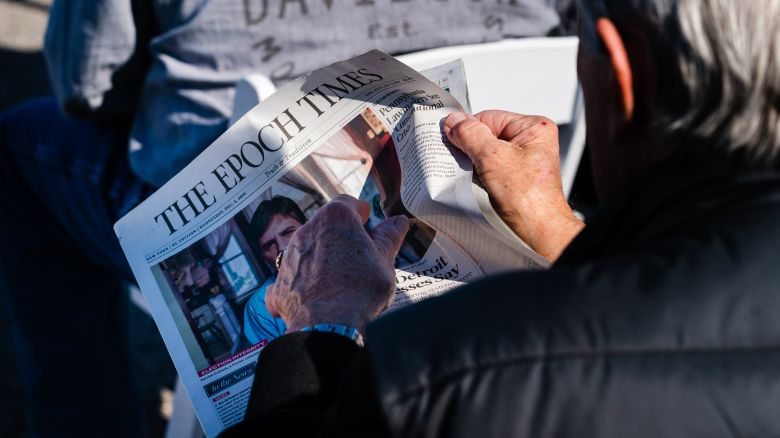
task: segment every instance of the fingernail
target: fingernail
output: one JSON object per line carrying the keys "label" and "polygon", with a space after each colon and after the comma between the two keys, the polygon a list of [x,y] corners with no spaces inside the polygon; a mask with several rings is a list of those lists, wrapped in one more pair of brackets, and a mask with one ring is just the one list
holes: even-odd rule
{"label": "fingernail", "polygon": [[399,215],[392,218],[392,226],[398,230],[400,231],[404,229],[404,228],[408,226],[408,220],[407,216]]}
{"label": "fingernail", "polygon": [[445,122],[445,127],[450,128],[455,127],[453,126],[467,119],[467,115],[461,112],[455,112],[450,114],[447,118]]}

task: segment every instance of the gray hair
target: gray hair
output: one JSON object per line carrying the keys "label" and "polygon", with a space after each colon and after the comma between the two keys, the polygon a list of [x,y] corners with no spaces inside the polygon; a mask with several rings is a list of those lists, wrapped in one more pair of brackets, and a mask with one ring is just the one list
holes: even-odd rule
{"label": "gray hair", "polygon": [[630,29],[650,35],[651,40],[659,41],[657,59],[670,61],[660,76],[677,83],[658,83],[657,112],[653,121],[672,145],[680,145],[673,153],[695,160],[726,154],[733,164],[744,170],[780,169],[780,0],[581,0],[583,46],[587,50],[597,50],[602,47],[594,29],[594,20],[600,17],[610,18],[622,32]]}

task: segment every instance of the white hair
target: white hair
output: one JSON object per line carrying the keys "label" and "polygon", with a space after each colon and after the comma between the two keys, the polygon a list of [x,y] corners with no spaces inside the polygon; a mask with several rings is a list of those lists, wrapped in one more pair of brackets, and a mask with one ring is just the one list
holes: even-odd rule
{"label": "white hair", "polygon": [[[610,18],[618,27],[639,26],[635,31],[652,35],[661,42],[654,56],[670,61],[676,84],[658,83],[657,113],[654,121],[668,139],[679,139],[676,152],[696,160],[711,154],[721,155],[725,153],[746,170],[780,169],[780,0],[581,0],[582,32],[586,51],[601,47],[594,29],[594,20],[600,17]],[[686,149],[685,141],[695,146]]]}

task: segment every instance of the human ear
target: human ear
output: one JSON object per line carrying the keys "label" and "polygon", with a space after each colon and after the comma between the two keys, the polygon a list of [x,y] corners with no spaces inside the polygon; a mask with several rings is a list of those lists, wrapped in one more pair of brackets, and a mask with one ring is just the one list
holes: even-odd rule
{"label": "human ear", "polygon": [[633,75],[629,58],[623,40],[613,22],[606,18],[598,18],[596,25],[596,30],[604,45],[609,55],[612,69],[615,74],[622,99],[624,113],[626,120],[631,120],[634,114],[635,98],[633,88]]}

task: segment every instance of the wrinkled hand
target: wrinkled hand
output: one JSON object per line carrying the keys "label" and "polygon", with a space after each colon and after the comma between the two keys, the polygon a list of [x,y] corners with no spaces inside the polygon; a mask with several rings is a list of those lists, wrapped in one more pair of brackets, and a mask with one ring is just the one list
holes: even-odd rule
{"label": "wrinkled hand", "polygon": [[395,283],[394,259],[408,229],[408,219],[403,216],[396,216],[383,222],[369,235],[362,226],[368,218],[369,204],[341,194],[323,207],[304,225],[296,231],[284,253],[277,280],[268,290],[265,303],[271,315],[283,317],[289,331],[297,331],[307,326],[324,323],[343,324],[363,331],[365,325],[389,305],[394,295]]}
{"label": "wrinkled hand", "polygon": [[452,114],[445,120],[445,131],[451,142],[469,156],[474,165],[475,171],[484,185],[495,209],[508,226],[537,252],[549,260],[555,260],[584,226],[570,208],[563,193],[560,172],[558,132],[555,123],[545,117],[528,116],[502,111],[486,111],[473,116],[457,113]]}

